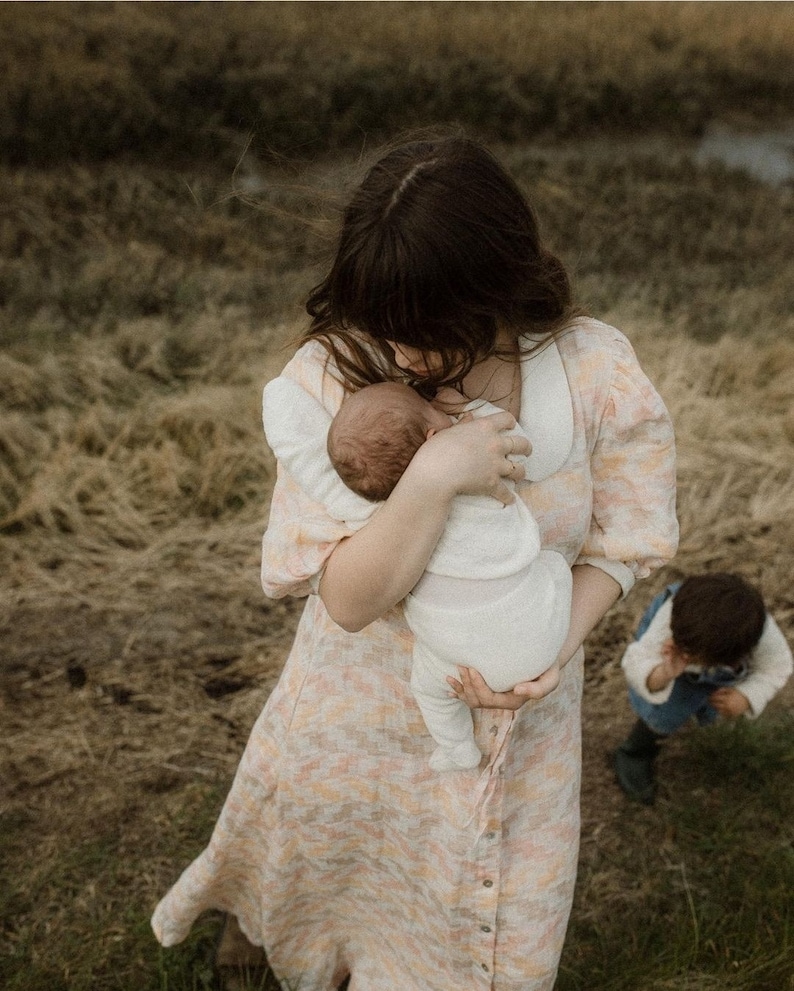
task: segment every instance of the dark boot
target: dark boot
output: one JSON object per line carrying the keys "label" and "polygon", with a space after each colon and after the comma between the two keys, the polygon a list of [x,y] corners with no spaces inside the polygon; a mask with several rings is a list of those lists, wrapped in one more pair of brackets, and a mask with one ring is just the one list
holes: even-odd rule
{"label": "dark boot", "polygon": [[642,720],[638,720],[627,738],[617,749],[614,754],[614,767],[619,785],[628,796],[647,805],[654,804],[656,789],[654,765],[658,753],[659,741],[664,737],[650,729]]}

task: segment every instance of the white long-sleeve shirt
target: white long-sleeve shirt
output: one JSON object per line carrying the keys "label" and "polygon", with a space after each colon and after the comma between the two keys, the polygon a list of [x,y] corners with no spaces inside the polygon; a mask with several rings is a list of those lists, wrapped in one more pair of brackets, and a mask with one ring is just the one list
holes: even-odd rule
{"label": "white long-sleeve shirt", "polygon": [[[791,675],[794,667],[791,650],[782,632],[768,612],[760,641],[747,657],[747,676],[735,687],[749,700],[750,708],[746,714],[750,719],[759,716],[767,704],[781,689]],[[647,684],[648,675],[662,660],[663,644],[672,637],[670,622],[672,610],[672,597],[660,607],[643,636],[629,645],[625,652],[621,664],[629,686],[641,697],[654,704],[662,704],[668,700],[672,692],[674,680],[657,692],[649,691]],[[686,669],[696,671],[701,669],[693,667]]]}

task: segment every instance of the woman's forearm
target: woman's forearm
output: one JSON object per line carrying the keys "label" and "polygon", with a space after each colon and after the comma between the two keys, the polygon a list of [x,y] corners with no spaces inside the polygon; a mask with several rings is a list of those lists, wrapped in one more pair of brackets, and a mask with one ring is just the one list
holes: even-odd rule
{"label": "woman's forearm", "polygon": [[590,565],[581,565],[572,567],[573,588],[572,594],[571,621],[568,634],[554,664],[538,678],[533,681],[520,683],[510,692],[496,693],[489,688],[480,674],[472,669],[461,669],[461,680],[448,679],[453,692],[471,708],[491,708],[515,710],[522,706],[530,699],[539,700],[554,690],[560,681],[559,672],[572,658],[588,635],[619,596],[621,590],[619,584],[602,570]]}
{"label": "woman's forearm", "polygon": [[568,634],[559,654],[560,666],[564,666],[574,655],[590,633],[620,596],[621,590],[620,585],[608,574],[595,566],[584,564],[572,567],[573,587],[572,591],[571,620]]}
{"label": "woman's forearm", "polygon": [[459,494],[488,495],[506,504],[515,500],[515,492],[504,483],[515,467],[506,454],[528,454],[531,446],[525,438],[506,438],[502,432],[515,426],[515,419],[509,412],[501,412],[459,423],[434,435],[421,446],[390,496],[363,528],[339,543],[329,559],[318,590],[332,620],[353,633],[374,621],[403,599],[421,577],[443,531],[453,499]]}
{"label": "woman's forearm", "polygon": [[329,559],[319,587],[319,593],[331,618],[339,625],[350,632],[356,632],[381,616],[406,596],[422,575],[446,523],[450,500],[440,499],[437,493],[427,492],[404,477],[389,497],[363,529],[339,543]]}

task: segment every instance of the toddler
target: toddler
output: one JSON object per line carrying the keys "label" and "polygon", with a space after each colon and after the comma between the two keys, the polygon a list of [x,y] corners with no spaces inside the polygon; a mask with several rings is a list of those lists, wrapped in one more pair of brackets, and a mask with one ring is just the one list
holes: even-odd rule
{"label": "toddler", "polygon": [[659,593],[647,609],[622,660],[631,705],[639,720],[613,757],[619,786],[631,797],[649,805],[653,803],[656,789],[654,767],[660,740],[681,727],[693,715],[701,726],[722,718],[758,717],[770,699],[784,686],[792,671],[792,653],[781,631],[767,611],[760,593],[736,574],[716,573],[691,576]]}

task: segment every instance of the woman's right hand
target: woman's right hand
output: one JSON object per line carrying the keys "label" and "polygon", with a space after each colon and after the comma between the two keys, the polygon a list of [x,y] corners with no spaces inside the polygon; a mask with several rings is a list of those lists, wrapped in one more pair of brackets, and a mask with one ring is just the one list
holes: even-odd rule
{"label": "woman's right hand", "polygon": [[511,459],[511,455],[528,455],[532,448],[526,437],[506,434],[517,425],[515,419],[507,410],[486,416],[477,418],[466,415],[458,423],[437,433],[421,446],[406,471],[414,482],[447,498],[463,494],[492,496],[507,506],[515,500],[515,493],[504,483],[509,477],[514,483],[524,478],[524,467]]}

